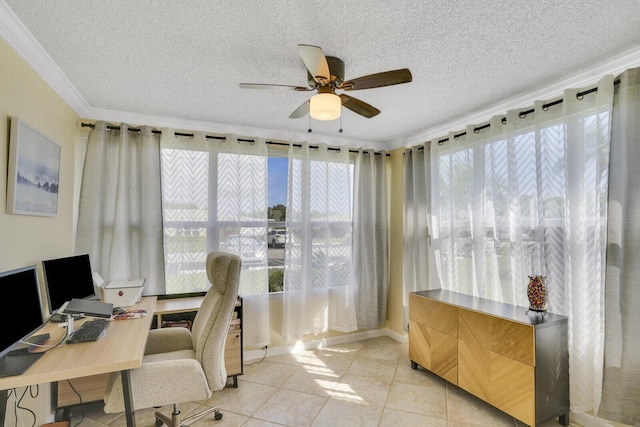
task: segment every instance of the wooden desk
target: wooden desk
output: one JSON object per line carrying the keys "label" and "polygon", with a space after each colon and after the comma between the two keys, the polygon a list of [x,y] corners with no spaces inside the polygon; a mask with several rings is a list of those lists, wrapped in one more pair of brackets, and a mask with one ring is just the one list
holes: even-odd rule
{"label": "wooden desk", "polygon": [[162,317],[164,314],[185,313],[198,311],[204,299],[204,295],[202,296],[189,297],[183,298],[161,299],[157,300],[154,313],[156,315],[158,328],[162,327]]}
{"label": "wooden desk", "polygon": [[[140,303],[136,304],[136,308],[145,309],[149,315],[140,319],[132,319],[112,322],[107,329],[104,337],[95,342],[64,345],[49,351],[37,361],[22,375],[4,378],[0,378],[0,416],[4,419],[8,389],[95,375],[121,371],[124,390],[127,426],[135,426],[130,387],[129,370],[137,368],[141,366],[148,335],[156,302],[156,297],[143,297]],[[37,334],[48,332],[52,336],[46,344],[55,344],[63,338],[66,330],[53,323],[47,323]],[[76,328],[80,326],[84,320],[76,320]]]}

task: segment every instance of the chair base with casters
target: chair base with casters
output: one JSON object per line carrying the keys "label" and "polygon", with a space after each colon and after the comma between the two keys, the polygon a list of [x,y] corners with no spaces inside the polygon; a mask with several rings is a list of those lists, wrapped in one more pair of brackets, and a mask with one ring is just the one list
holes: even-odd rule
{"label": "chair base with casters", "polygon": [[155,413],[156,422],[155,423],[156,427],[161,427],[163,424],[172,427],[188,427],[192,421],[194,422],[213,412],[215,421],[222,419],[223,415],[217,407],[213,407],[182,420],[180,411],[177,404],[174,404],[174,408],[170,418],[157,410]]}

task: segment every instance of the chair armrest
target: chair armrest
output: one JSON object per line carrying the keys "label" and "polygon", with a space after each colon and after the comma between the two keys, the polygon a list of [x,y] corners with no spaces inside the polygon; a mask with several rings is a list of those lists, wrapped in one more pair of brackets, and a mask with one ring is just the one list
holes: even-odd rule
{"label": "chair armrest", "polygon": [[154,329],[150,330],[147,338],[147,342],[145,350],[145,354],[151,354],[162,353],[181,350],[193,349],[193,344],[191,332],[188,329],[180,327],[176,327],[172,328],[168,328]]}
{"label": "chair armrest", "polygon": [[[145,363],[139,368],[130,371],[134,410],[158,406],[208,399],[211,395],[204,372],[200,364],[194,359],[176,359]],[[108,383],[104,398],[105,404],[104,409],[106,413],[124,412],[124,402],[121,378],[120,373],[115,373]]]}

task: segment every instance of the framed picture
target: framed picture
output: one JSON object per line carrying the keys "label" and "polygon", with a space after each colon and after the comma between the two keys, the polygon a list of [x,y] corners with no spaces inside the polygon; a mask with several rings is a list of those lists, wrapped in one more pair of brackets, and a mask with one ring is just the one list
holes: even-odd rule
{"label": "framed picture", "polygon": [[11,117],[11,125],[9,159],[8,171],[7,206],[7,213],[43,216],[53,216],[57,215],[61,150],[58,145],[25,122],[16,117]]}

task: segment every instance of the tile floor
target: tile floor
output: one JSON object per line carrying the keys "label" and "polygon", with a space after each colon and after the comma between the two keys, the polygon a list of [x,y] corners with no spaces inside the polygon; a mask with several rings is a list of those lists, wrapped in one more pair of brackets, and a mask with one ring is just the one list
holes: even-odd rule
{"label": "tile floor", "polygon": [[[381,337],[313,350],[305,350],[297,353],[268,357],[258,363],[247,363],[244,375],[239,377],[239,388],[227,387],[207,401],[180,405],[183,413],[193,412],[201,405],[220,407],[224,415],[221,421],[213,421],[211,416],[196,422],[193,426],[234,426],[255,427],[284,426],[374,426],[385,427],[414,426],[453,427],[472,426],[523,426],[523,424],[421,368],[412,371],[407,353],[407,344],[401,344],[388,337]],[[84,418],[81,427],[109,426],[119,427],[126,425],[123,414],[103,414],[101,403],[84,406]],[[136,410],[136,422],[138,427],[150,427],[154,425],[154,409]],[[544,427],[559,426],[557,419],[545,423]],[[80,421],[81,415],[78,408],[71,425]],[[171,407],[163,407],[162,411],[168,415],[171,411]]]}

